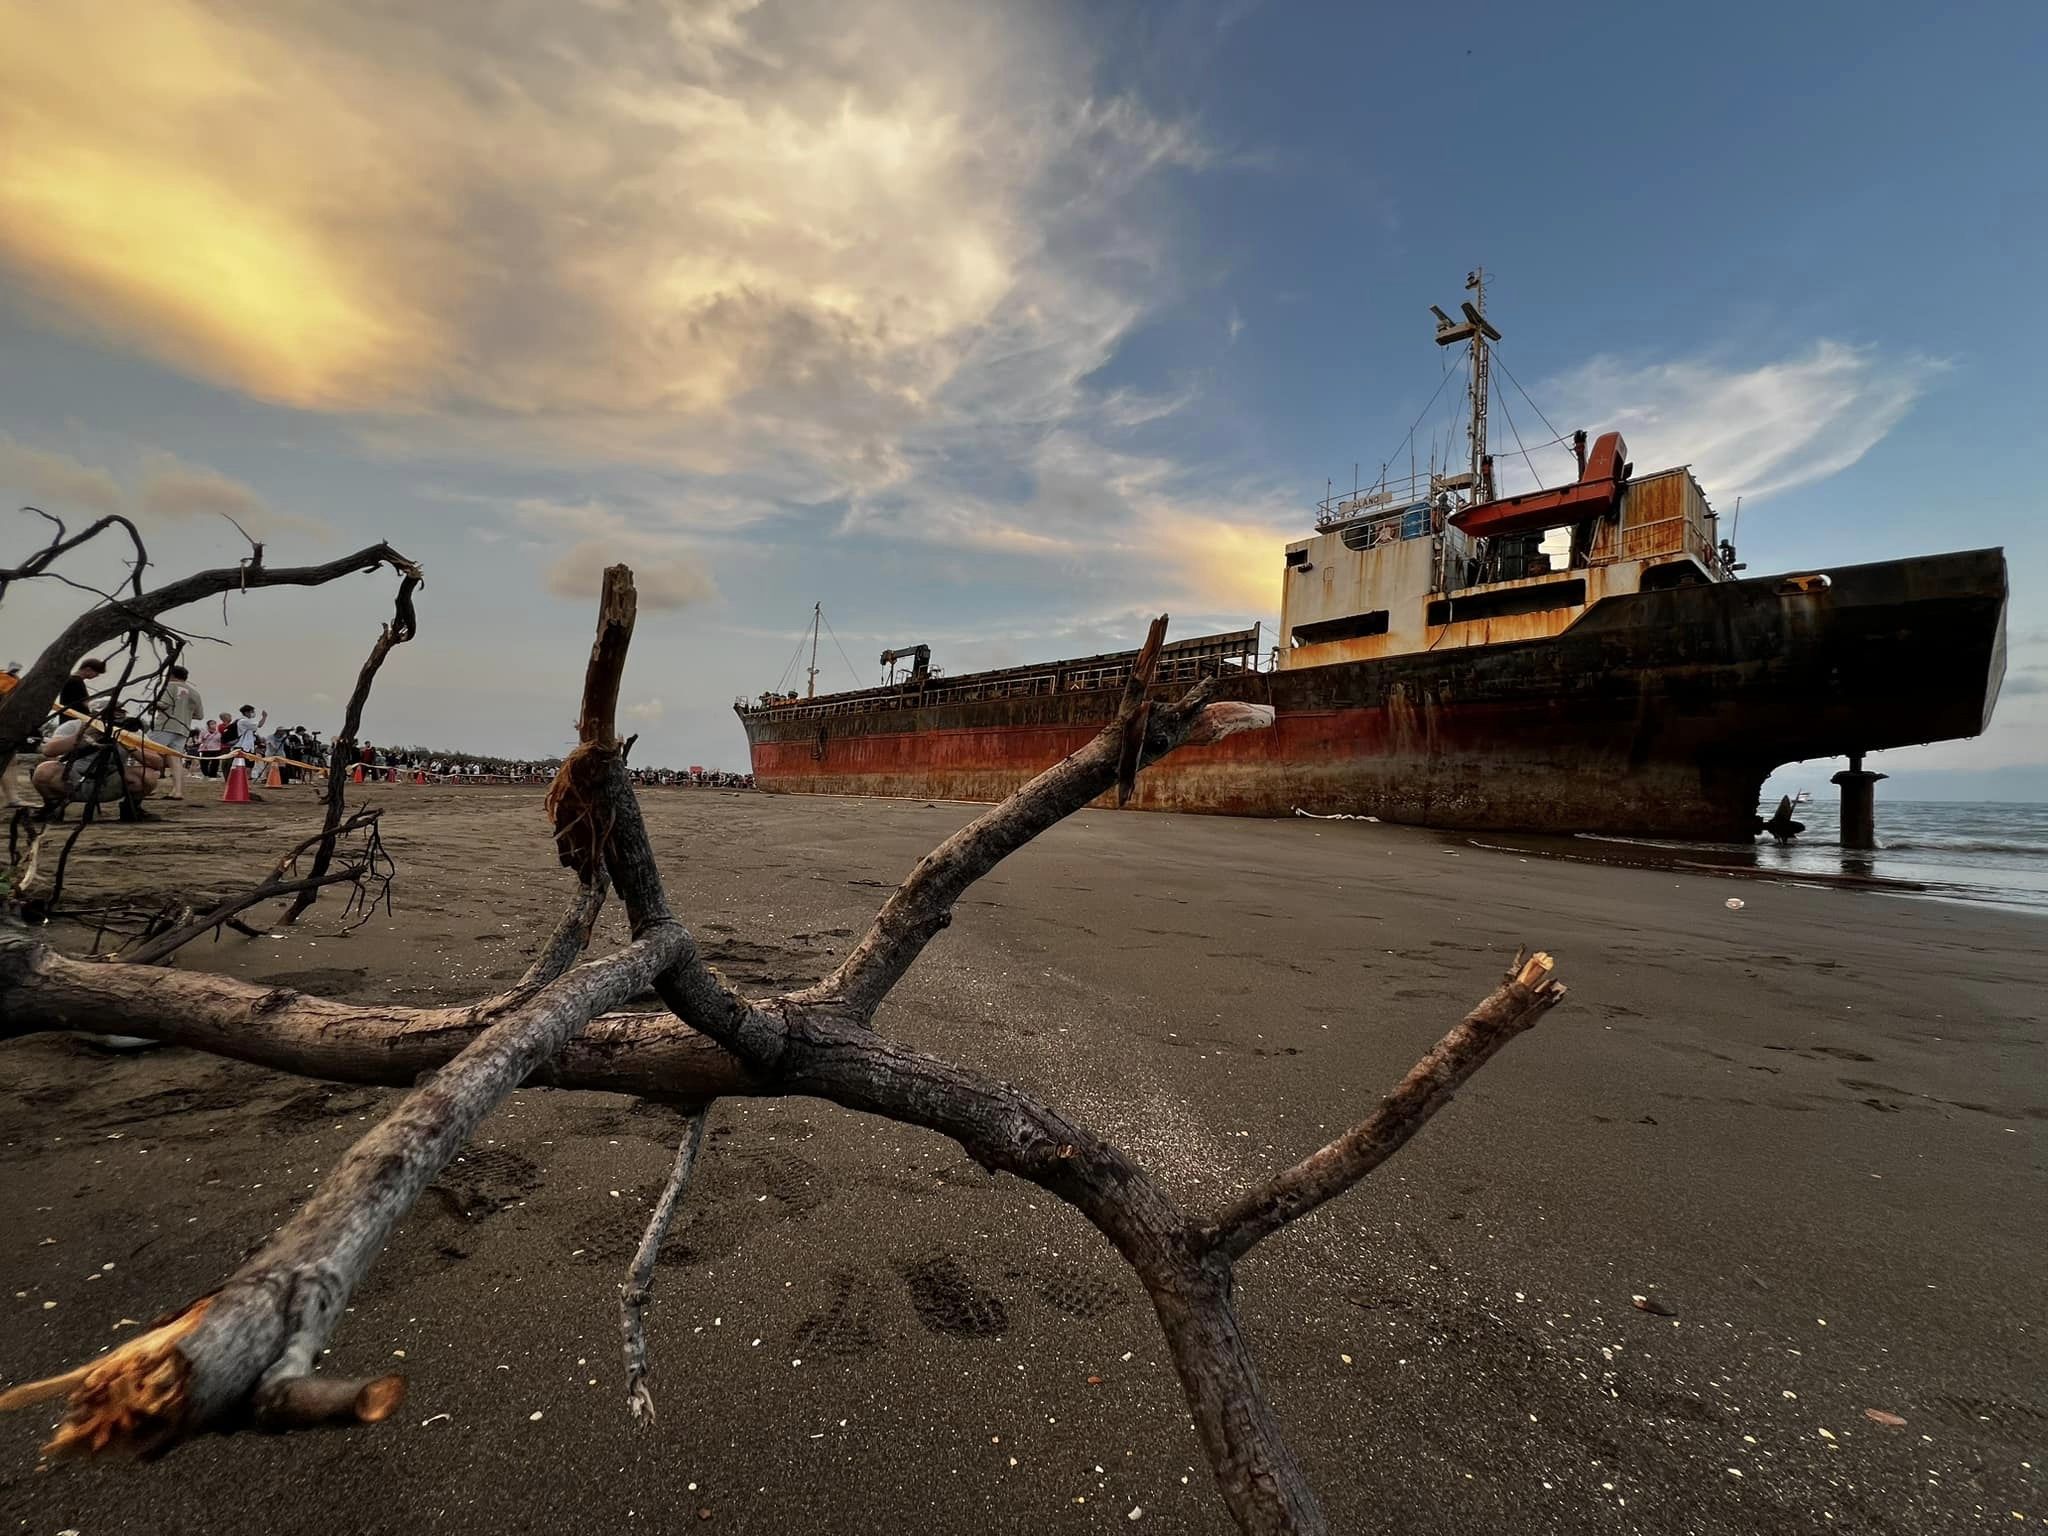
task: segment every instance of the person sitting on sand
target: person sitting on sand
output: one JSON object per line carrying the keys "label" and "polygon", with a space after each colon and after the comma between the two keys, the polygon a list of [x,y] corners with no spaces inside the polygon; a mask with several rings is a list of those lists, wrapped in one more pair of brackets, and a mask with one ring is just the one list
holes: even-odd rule
{"label": "person sitting on sand", "polygon": [[[99,805],[119,798],[121,820],[155,820],[139,804],[157,786],[168,758],[163,753],[135,736],[136,746],[113,745],[111,760],[105,760],[109,746],[90,723],[71,719],[61,724],[41,746],[42,761],[33,770],[32,781],[48,808],[59,808],[70,802]],[[121,721],[120,730],[139,733],[141,721],[132,718]]]}

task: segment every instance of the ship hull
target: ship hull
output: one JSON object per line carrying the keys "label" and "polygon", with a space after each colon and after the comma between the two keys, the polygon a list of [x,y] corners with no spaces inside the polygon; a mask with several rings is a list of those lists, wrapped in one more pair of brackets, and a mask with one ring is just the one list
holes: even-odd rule
{"label": "ship hull", "polygon": [[[1824,588],[1798,578],[1769,577],[1606,598],[1555,638],[1219,677],[1216,696],[1274,705],[1274,728],[1178,753],[1141,775],[1132,804],[1140,809],[1260,816],[1347,813],[1452,828],[1603,832],[1712,840],[1752,836],[1761,783],[1781,763],[1974,735],[1987,725],[2004,669],[2005,562],[1993,549],[1835,569]],[[995,801],[1086,742],[1114,713],[1117,690],[1101,688],[1041,696],[849,711],[742,710],[759,788],[787,792]]]}

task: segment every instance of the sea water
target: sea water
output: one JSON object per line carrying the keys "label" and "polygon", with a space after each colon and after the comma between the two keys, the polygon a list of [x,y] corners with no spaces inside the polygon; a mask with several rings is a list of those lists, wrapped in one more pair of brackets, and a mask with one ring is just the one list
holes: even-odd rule
{"label": "sea water", "polygon": [[[2048,804],[1886,800],[1880,791],[1876,805],[1877,849],[1865,851],[1843,849],[1839,842],[1839,798],[1831,793],[1793,809],[1807,829],[1790,845],[1780,846],[1764,835],[1754,845],[1687,843],[1640,839],[1586,837],[1583,843],[1666,850],[1673,858],[1839,880],[1844,877],[1922,886],[1921,895],[2048,912]],[[1777,807],[1774,800],[1758,809],[1767,818]]]}

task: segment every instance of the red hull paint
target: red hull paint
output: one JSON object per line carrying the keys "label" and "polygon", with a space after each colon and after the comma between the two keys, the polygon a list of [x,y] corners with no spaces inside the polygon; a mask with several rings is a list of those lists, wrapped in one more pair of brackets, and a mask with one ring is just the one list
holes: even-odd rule
{"label": "red hull paint", "polygon": [[[1211,748],[1187,748],[1139,776],[1133,808],[1284,817],[1298,807],[1320,813],[1344,811],[1424,824],[1463,825],[1521,824],[1525,815],[1500,803],[1523,798],[1529,773],[1541,776],[1554,810],[1598,825],[1668,814],[1675,799],[1703,801],[1698,769],[1588,762],[1578,751],[1523,754],[1511,772],[1500,744],[1520,734],[1515,708],[1479,707],[1390,720],[1388,711],[1361,709],[1281,714],[1271,730],[1235,736]],[[752,758],[757,785],[769,791],[995,802],[1092,739],[1100,722],[1067,726],[994,726],[834,739],[756,744]],[[1754,807],[1754,784],[1742,804]]]}

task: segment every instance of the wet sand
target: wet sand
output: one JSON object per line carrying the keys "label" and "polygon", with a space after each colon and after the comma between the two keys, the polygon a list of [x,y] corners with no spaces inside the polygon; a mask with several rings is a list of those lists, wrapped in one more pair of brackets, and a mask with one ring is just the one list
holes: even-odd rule
{"label": "wet sand", "polygon": [[[1572,995],[1364,1189],[1268,1243],[1242,1268],[1239,1293],[1279,1409],[1339,1531],[1949,1532],[2047,1517],[2048,1287],[2042,1272],[2048,921],[1887,895],[1544,860],[1396,827],[1088,812],[1057,829],[979,885],[882,1016],[901,1036],[1033,1087],[1122,1143],[1200,1210],[1356,1119],[1528,943],[1554,951]],[[36,1467],[37,1416],[0,1421],[0,1532],[419,1532],[1228,1530],[1143,1296],[1090,1227],[1033,1188],[977,1170],[952,1143],[808,1101],[721,1103],[701,1174],[660,1267],[650,1328],[659,1423],[636,1432],[622,1407],[615,1288],[672,1156],[674,1117],[613,1096],[527,1091],[501,1112],[395,1237],[333,1345],[338,1370],[406,1370],[413,1393],[395,1421],[363,1433],[205,1440],[154,1466]],[[117,1058],[47,1036],[0,1046],[0,1383],[61,1369],[214,1283],[285,1214],[391,1095],[316,1084],[174,1050]],[[289,937],[195,947],[185,963],[350,998],[456,1002],[514,977],[564,898],[533,790],[387,790],[399,910],[344,939],[323,921]],[[905,869],[972,808],[670,790],[644,797],[677,905],[733,980],[776,991],[822,973]],[[84,843],[80,891],[245,884],[313,815],[302,791],[250,809],[192,802],[158,826],[108,827]]]}

